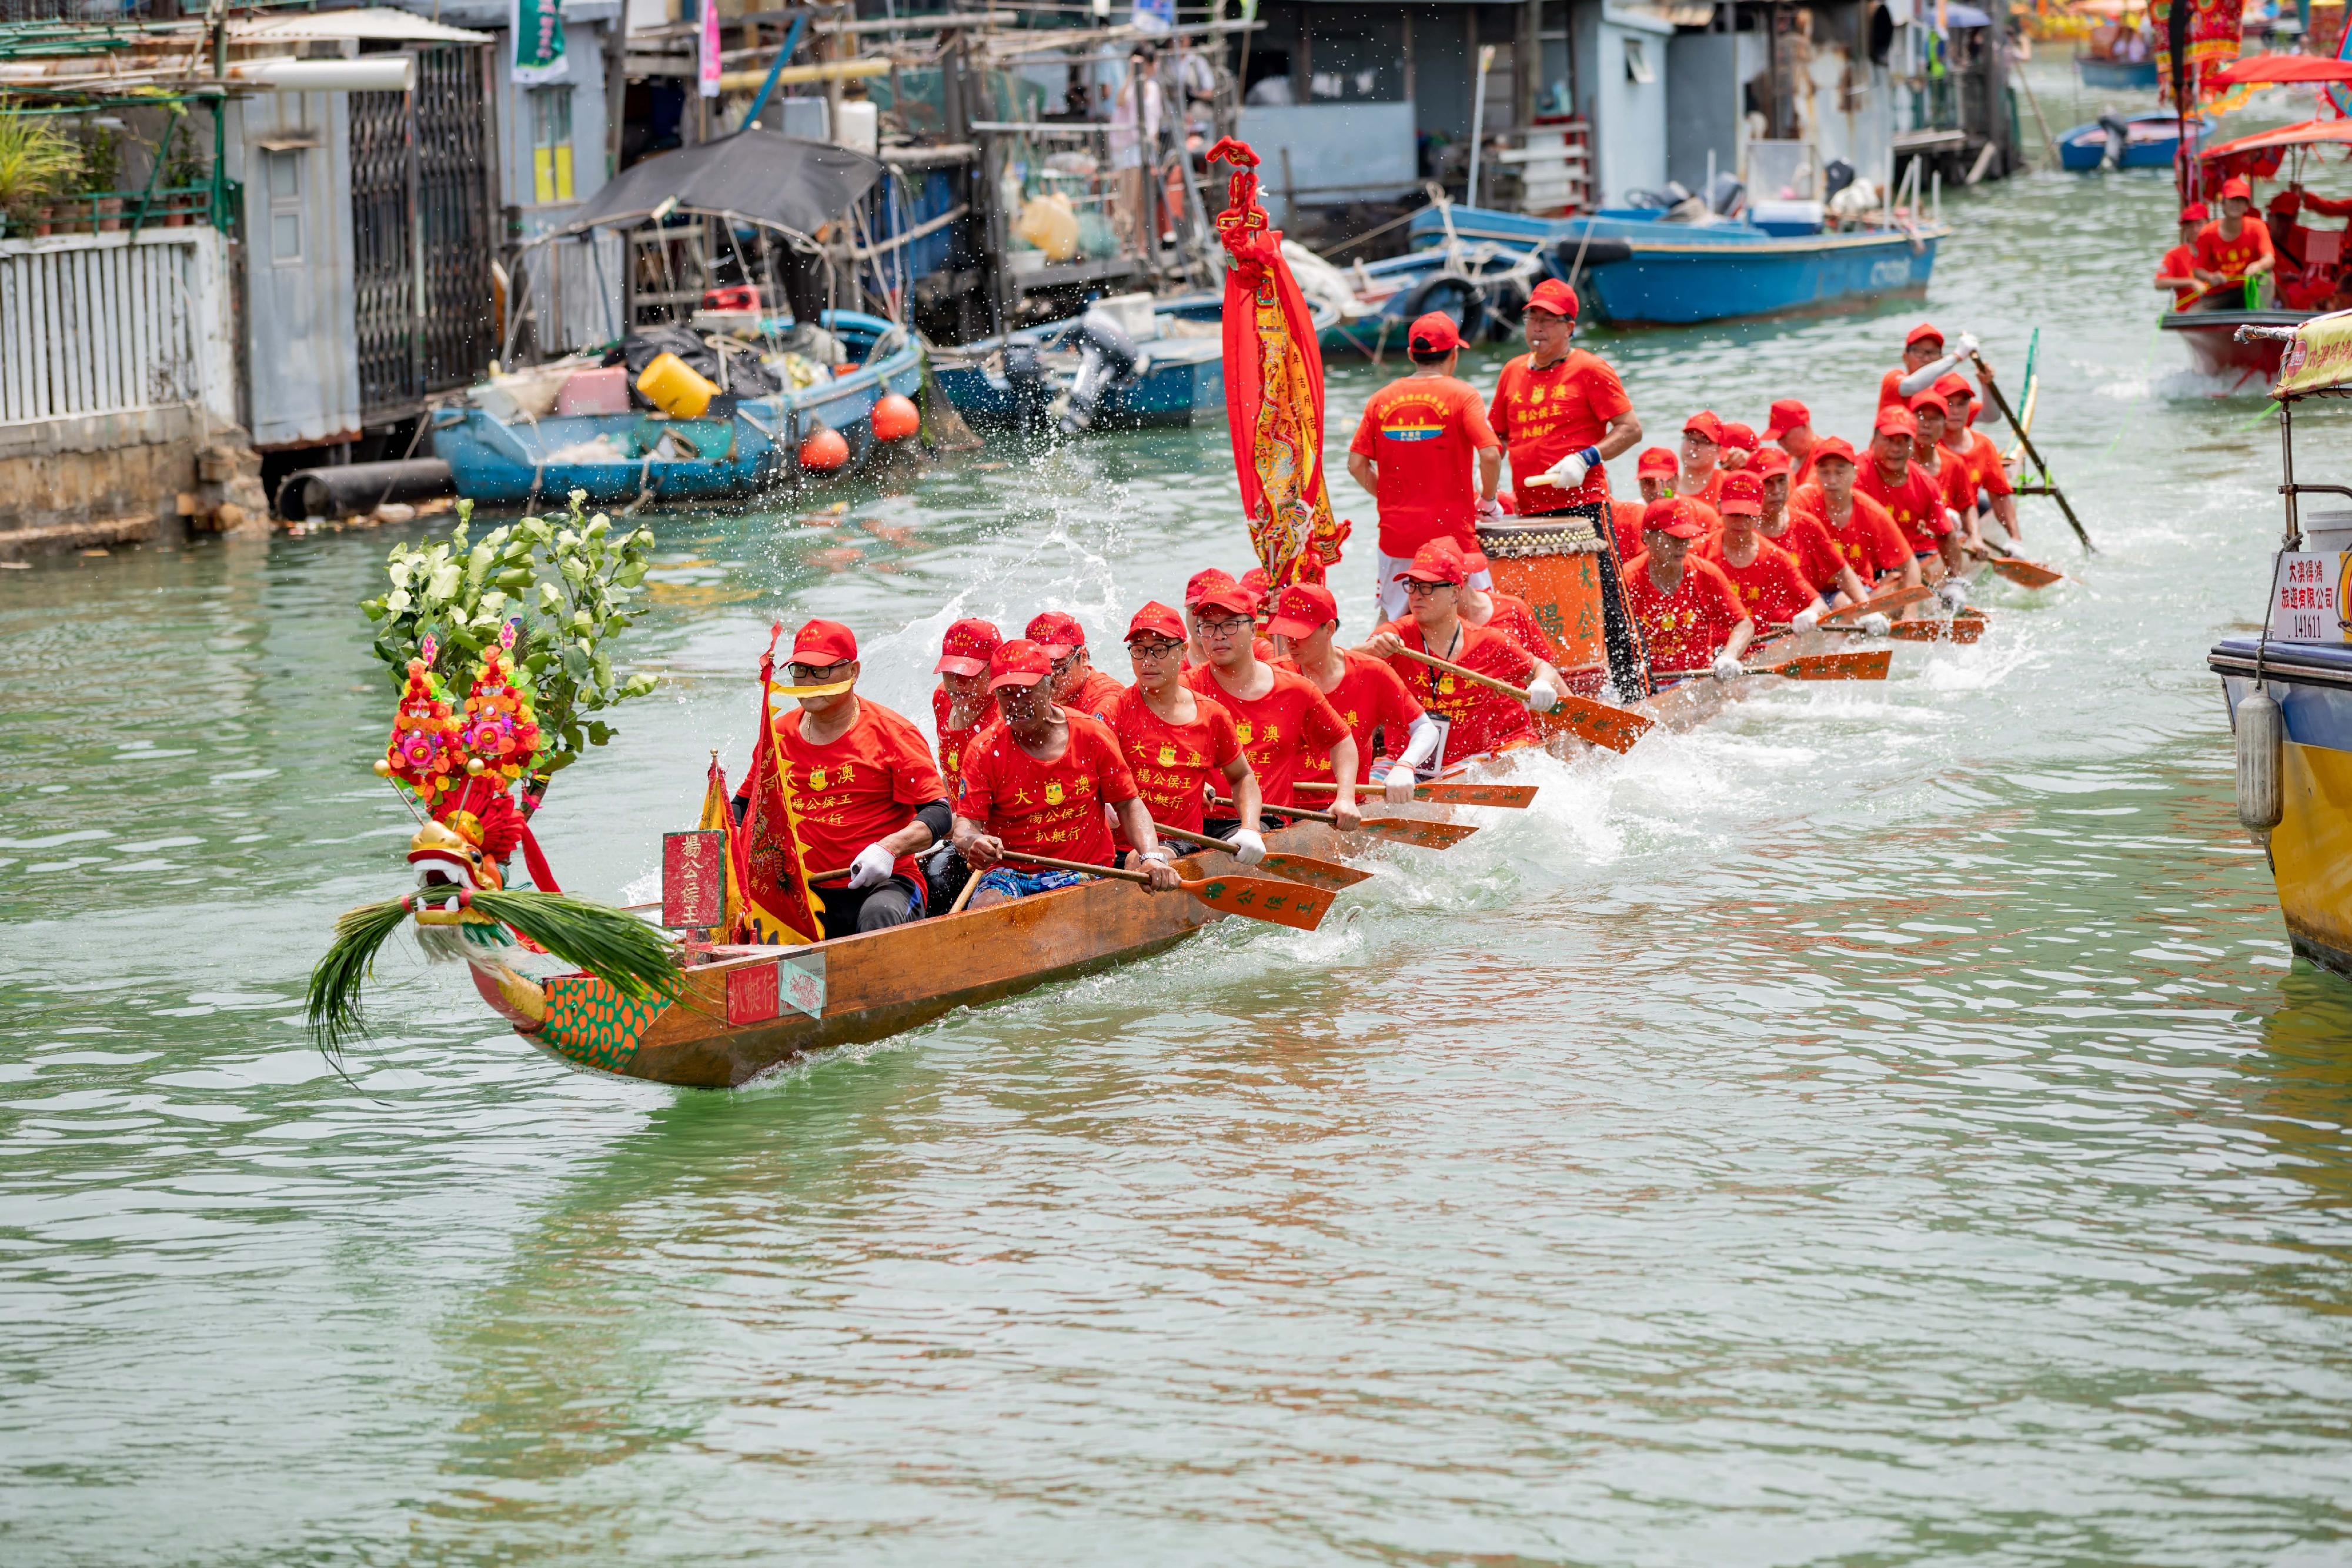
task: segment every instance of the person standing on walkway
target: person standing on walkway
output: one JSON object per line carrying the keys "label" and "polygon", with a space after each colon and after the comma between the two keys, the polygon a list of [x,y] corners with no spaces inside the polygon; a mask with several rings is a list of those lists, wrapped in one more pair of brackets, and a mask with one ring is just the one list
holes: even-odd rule
{"label": "person standing on walkway", "polygon": [[1630,701],[1648,694],[1647,660],[1622,597],[1605,462],[1635,447],[1643,430],[1616,372],[1599,357],[1571,346],[1580,306],[1574,291],[1556,278],[1536,285],[1521,319],[1529,351],[1506,364],[1488,411],[1490,425],[1508,452],[1517,513],[1532,521],[1560,522],[1575,517],[1587,520],[1600,538],[1606,565],[1599,573],[1604,638],[1612,685]]}
{"label": "person standing on walkway", "polygon": [[1349,449],[1348,472],[1378,505],[1377,579],[1384,619],[1403,615],[1407,600],[1399,577],[1423,543],[1446,538],[1465,551],[1476,549],[1475,525],[1478,517],[1500,515],[1496,499],[1501,467],[1500,447],[1475,391],[1455,376],[1462,342],[1454,321],[1441,312],[1431,312],[1413,321],[1407,350],[1416,370],[1372,395]]}

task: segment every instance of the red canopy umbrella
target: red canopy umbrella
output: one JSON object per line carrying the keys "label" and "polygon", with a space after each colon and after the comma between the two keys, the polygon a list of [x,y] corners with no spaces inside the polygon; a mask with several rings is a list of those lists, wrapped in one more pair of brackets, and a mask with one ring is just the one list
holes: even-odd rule
{"label": "red canopy umbrella", "polygon": [[2207,78],[2211,84],[2227,85],[2332,82],[2352,84],[2352,60],[2297,55],[2272,54],[2242,57]]}
{"label": "red canopy umbrella", "polygon": [[[2332,144],[2352,145],[2352,120],[2314,120],[2254,133],[2207,146],[2200,155],[2209,162],[2239,154],[2299,146]],[[2337,61],[2315,62],[2341,68]]]}

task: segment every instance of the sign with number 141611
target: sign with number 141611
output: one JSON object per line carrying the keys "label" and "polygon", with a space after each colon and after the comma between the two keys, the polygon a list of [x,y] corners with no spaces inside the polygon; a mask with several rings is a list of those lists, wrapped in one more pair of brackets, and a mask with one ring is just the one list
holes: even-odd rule
{"label": "sign with number 141611", "polygon": [[2279,556],[2269,635],[2280,641],[2337,643],[2352,642],[2352,628],[2345,615],[2347,569],[2352,569],[2352,554],[2290,552]]}

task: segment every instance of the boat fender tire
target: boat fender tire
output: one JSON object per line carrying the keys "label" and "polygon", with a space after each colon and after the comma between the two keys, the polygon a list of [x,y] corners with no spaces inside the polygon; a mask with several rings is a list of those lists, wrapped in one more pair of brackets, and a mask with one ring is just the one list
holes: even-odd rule
{"label": "boat fender tire", "polygon": [[[1581,268],[1588,271],[1597,267],[1630,261],[1633,254],[1631,243],[1621,237],[1596,236],[1582,243]],[[1579,239],[1562,239],[1554,248],[1557,267],[1564,278],[1570,269],[1579,267]]]}
{"label": "boat fender tire", "polygon": [[1407,324],[1435,309],[1454,318],[1461,336],[1465,342],[1475,342],[1484,336],[1488,316],[1483,288],[1474,280],[1456,274],[1441,273],[1423,280],[1407,294],[1398,312]]}
{"label": "boat fender tire", "polygon": [[2241,823],[2259,835],[2267,835],[2283,819],[2283,789],[2280,768],[2284,735],[2282,708],[2260,685],[2238,703],[2233,717],[2236,730],[2236,793]]}

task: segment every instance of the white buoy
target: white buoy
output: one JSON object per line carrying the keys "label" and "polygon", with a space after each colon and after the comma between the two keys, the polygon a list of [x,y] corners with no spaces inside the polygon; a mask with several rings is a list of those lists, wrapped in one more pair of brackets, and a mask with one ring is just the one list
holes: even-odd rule
{"label": "white buoy", "polygon": [[2282,709],[2259,684],[2237,706],[2235,712],[2238,812],[2244,827],[2264,835],[2278,825],[2283,816],[2283,790],[2280,769],[2284,734]]}

